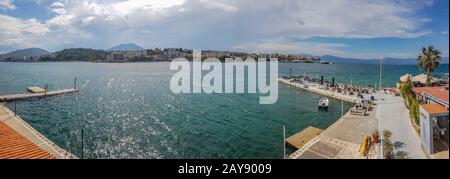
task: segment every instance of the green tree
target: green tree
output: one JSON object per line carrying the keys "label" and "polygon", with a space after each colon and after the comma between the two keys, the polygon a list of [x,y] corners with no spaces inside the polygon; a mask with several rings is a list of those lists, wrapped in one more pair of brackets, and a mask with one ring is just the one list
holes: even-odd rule
{"label": "green tree", "polygon": [[417,59],[417,64],[420,69],[425,71],[426,73],[426,85],[429,86],[431,85],[430,80],[430,76],[433,71],[438,68],[439,65],[441,60],[441,52],[433,47],[434,46],[431,46],[427,47],[423,47],[422,50],[422,54],[419,55]]}
{"label": "green tree", "polygon": [[409,107],[411,103],[411,100],[415,99],[415,96],[412,90],[413,86],[413,84],[410,78],[405,82],[401,82],[400,88],[400,92],[404,99],[405,99],[406,103],[407,106]]}
{"label": "green tree", "polygon": [[405,97],[405,96],[409,97],[408,95],[412,94],[412,89],[413,85],[411,79],[409,78],[408,77],[407,81],[401,83],[400,88],[400,89],[401,94]]}

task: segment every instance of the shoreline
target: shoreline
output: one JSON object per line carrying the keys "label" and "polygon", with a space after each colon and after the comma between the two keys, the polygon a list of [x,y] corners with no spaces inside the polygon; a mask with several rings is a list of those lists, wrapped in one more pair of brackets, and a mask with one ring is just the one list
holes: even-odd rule
{"label": "shoreline", "polygon": [[301,148],[297,149],[294,153],[287,155],[287,159],[340,159],[347,158],[358,159],[369,158],[374,159],[381,158],[381,148],[380,144],[376,144],[368,150],[367,156],[360,156],[360,142],[366,134],[370,135],[373,130],[378,130],[378,121],[375,116],[377,107],[374,107],[372,111],[370,111],[368,115],[359,116],[352,113],[352,109],[355,107],[359,100],[356,95],[347,95],[335,92],[330,92],[326,90],[320,89],[316,86],[311,86],[312,83],[306,83],[309,88],[305,88],[303,84],[292,82],[288,79],[279,78],[278,81],[281,83],[299,88],[308,92],[317,94],[353,103],[355,105],[345,113],[332,124],[325,129],[317,136],[306,142]]}
{"label": "shoreline", "polygon": [[[68,63],[72,62],[89,63],[107,63],[112,64],[131,63],[157,63],[172,62],[172,60],[164,61],[139,61],[135,62],[131,61],[119,62],[106,62],[98,61],[100,62],[86,61],[35,61],[31,62],[11,61],[1,61],[0,59],[0,63]],[[279,60],[279,63],[286,64],[308,64],[327,65],[370,65],[379,66],[379,64],[370,64],[352,63],[334,63],[330,64],[318,63],[314,63],[294,62],[280,62]],[[412,64],[384,64],[384,66],[416,66],[418,65]],[[449,65],[450,63],[443,63],[440,65]],[[188,61],[191,62],[192,62],[192,60]],[[223,63],[222,60],[221,63]]]}

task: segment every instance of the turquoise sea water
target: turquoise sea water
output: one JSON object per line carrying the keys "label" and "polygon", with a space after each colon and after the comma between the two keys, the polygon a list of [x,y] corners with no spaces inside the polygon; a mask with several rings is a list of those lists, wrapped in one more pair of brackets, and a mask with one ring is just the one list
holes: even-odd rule
{"label": "turquoise sea water", "polygon": [[[320,128],[326,128],[338,119],[341,114],[341,101],[331,100],[329,112],[318,112],[316,105],[321,96],[279,84],[279,92],[278,103],[271,105],[259,105],[259,94],[173,94],[169,88],[169,82],[173,72],[169,72],[169,63],[128,63],[122,64],[92,63],[75,63],[0,63],[0,95],[26,92],[26,87],[50,84],[55,89],[70,88],[73,84],[73,78],[78,77],[79,93],[17,102],[17,111],[20,116],[43,134],[60,146],[79,156],[81,155],[81,128],[84,132],[84,157],[89,158],[283,158],[283,135],[282,126],[286,125],[287,137],[311,125]],[[335,76],[338,82],[351,82],[361,85],[375,84],[379,76],[378,65],[330,65],[308,64],[279,64],[279,75],[287,75],[292,67],[295,74],[307,73],[312,76],[323,74],[328,78]],[[416,66],[384,66],[383,86],[394,86],[399,77],[406,73],[419,74]],[[448,66],[444,65],[438,72],[448,74]],[[344,107],[347,111],[351,105],[344,102]],[[8,106],[12,107],[14,103],[9,103]]]}

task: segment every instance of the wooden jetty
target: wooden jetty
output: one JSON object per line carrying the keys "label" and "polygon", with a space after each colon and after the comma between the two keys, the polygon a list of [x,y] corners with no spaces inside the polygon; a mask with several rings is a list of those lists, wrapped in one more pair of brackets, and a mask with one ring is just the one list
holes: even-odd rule
{"label": "wooden jetty", "polygon": [[[22,94],[18,94],[10,95],[0,96],[0,102],[7,102],[35,98],[51,96],[77,92],[79,91],[79,89],[71,88],[70,89],[66,89],[53,91],[48,91],[44,90],[44,92],[37,92]],[[38,89],[36,89],[38,88],[33,88],[33,90],[35,90],[42,91]],[[29,90],[31,89],[30,87]]]}
{"label": "wooden jetty", "polygon": [[308,142],[321,134],[323,130],[321,129],[310,126],[309,127],[291,136],[286,139],[286,142],[297,149],[299,149],[303,147]]}

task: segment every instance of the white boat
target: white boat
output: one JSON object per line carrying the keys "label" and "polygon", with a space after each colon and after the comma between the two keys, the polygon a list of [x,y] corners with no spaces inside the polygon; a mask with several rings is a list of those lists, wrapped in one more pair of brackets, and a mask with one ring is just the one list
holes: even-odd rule
{"label": "white boat", "polygon": [[320,109],[322,109],[327,110],[329,105],[329,99],[327,98],[322,98],[319,100],[318,107]]}

